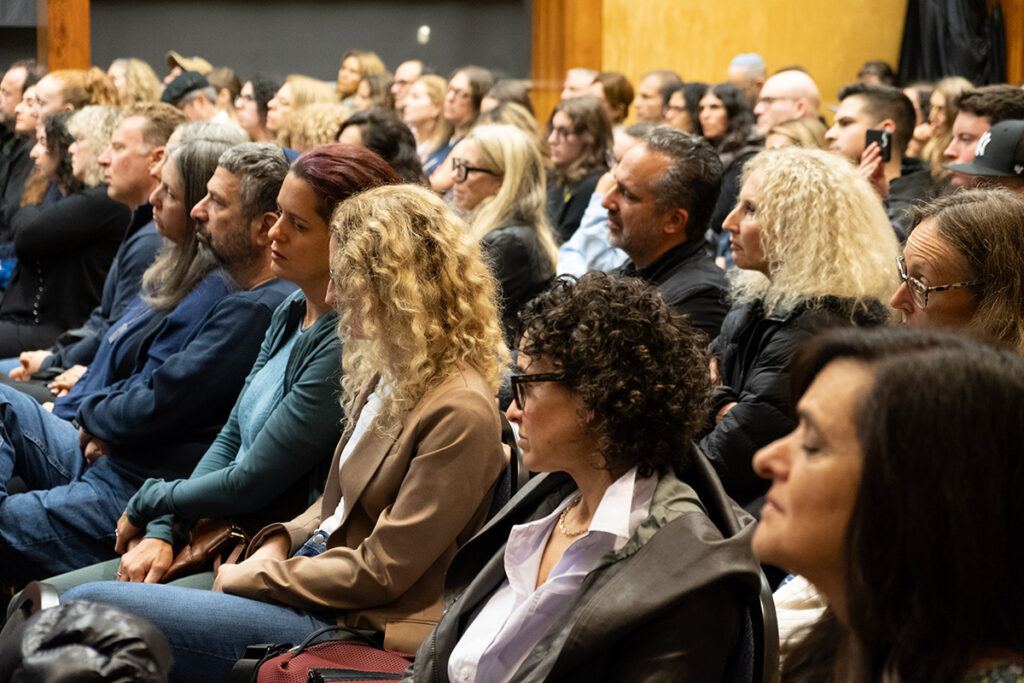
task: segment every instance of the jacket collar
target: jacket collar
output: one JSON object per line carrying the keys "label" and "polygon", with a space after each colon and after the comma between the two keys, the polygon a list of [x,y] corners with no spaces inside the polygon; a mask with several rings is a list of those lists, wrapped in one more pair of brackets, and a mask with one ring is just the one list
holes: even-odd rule
{"label": "jacket collar", "polygon": [[639,277],[649,282],[657,283],[665,279],[683,264],[704,254],[704,243],[700,240],[688,240],[671,248],[660,256],[653,262],[644,268],[637,269],[631,259],[622,269],[622,274]]}

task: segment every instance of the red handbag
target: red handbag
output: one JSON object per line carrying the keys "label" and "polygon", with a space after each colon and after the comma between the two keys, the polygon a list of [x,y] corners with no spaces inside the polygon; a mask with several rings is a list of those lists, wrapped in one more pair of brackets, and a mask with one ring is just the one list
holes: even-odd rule
{"label": "red handbag", "polygon": [[[356,683],[375,681],[400,680],[412,661],[412,657],[383,648],[364,632],[340,626],[329,626],[311,633],[299,646],[292,648],[290,644],[280,645],[255,645],[247,648],[245,656],[233,667],[229,681],[233,682],[252,681],[256,683],[304,683],[341,682]],[[323,634],[339,631],[344,633],[344,639],[316,642]]]}

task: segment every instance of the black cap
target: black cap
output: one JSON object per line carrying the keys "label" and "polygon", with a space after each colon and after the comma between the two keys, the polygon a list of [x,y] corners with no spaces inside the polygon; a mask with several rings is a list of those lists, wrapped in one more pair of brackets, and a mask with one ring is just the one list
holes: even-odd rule
{"label": "black cap", "polygon": [[996,124],[979,139],[974,160],[968,163],[947,165],[946,168],[958,172],[971,175],[1024,178],[1024,160],[1015,158],[1016,151],[1024,133],[1024,120],[1007,120]]}
{"label": "black cap", "polygon": [[199,73],[194,71],[184,71],[178,76],[165,88],[161,97],[161,101],[169,104],[176,105],[183,98],[190,93],[210,86],[206,77]]}

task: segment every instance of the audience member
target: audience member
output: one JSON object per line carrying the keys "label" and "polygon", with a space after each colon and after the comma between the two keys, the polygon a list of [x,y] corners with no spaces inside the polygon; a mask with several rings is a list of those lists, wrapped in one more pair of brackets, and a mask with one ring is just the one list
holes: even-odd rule
{"label": "audience member", "polygon": [[403,61],[395,70],[394,81],[391,86],[391,93],[393,97],[394,106],[397,112],[401,115],[405,105],[405,101],[413,84],[425,73],[423,60],[416,59]]}
{"label": "audience member", "polygon": [[276,136],[274,132],[267,127],[268,105],[283,84],[275,78],[265,75],[256,75],[242,86],[240,94],[235,103],[235,107],[238,125],[248,134],[250,140],[256,142],[273,142]]}
{"label": "audience member", "polygon": [[424,173],[429,177],[447,157],[450,151],[449,142],[451,135],[451,125],[442,117],[447,84],[443,78],[429,73],[417,79],[410,88],[408,95],[405,99],[402,117],[404,122],[414,133],[417,149],[417,154],[422,163]]}
{"label": "audience member", "polygon": [[287,523],[267,526],[253,539],[245,562],[220,566],[214,591],[131,583],[92,583],[65,592],[63,600],[86,599],[121,607],[153,622],[166,634],[173,650],[175,681],[222,680],[250,643],[286,640],[298,642],[314,629],[337,624],[382,632],[384,646],[404,653],[416,650],[442,615],[444,575],[456,550],[477,532],[488,513],[493,485],[506,460],[500,439],[501,425],[494,398],[507,357],[494,304],[494,287],[478,246],[465,239],[464,226],[433,192],[413,186],[375,188],[342,202],[331,220],[331,284],[328,301],[338,308],[345,351],[342,407],[349,423],[330,468],[324,495],[302,515]]}
{"label": "audience member", "polygon": [[519,312],[526,303],[546,287],[554,276],[557,250],[546,215],[545,171],[542,158],[533,139],[520,129],[505,125],[476,126],[453,152],[453,199],[456,207],[468,213],[469,233],[472,238],[480,241],[499,287],[502,305],[501,312],[506,341],[514,342],[517,336],[516,323]]}
{"label": "audience member", "polygon": [[635,103],[637,120],[641,122],[663,123],[670,93],[684,83],[676,72],[666,69],[658,69],[645,73],[637,87]]}
{"label": "audience member", "polygon": [[755,53],[747,53],[738,55],[731,61],[727,71],[726,81],[737,87],[746,97],[751,109],[758,100],[758,96],[768,77],[763,58]]}
{"label": "audience member", "polygon": [[237,115],[235,110],[234,103],[241,94],[242,83],[232,68],[219,66],[206,75],[208,81],[214,89],[216,95],[214,104],[217,111],[212,120],[225,123],[237,123]]}
{"label": "audience member", "polygon": [[903,89],[903,93],[908,97],[915,109],[915,124],[914,133],[908,145],[906,157],[923,158],[924,147],[931,138],[933,130],[929,121],[930,109],[930,100],[933,88],[931,83],[917,82]]}
{"label": "audience member", "polygon": [[865,85],[886,86],[896,86],[897,78],[895,73],[892,68],[887,62],[880,60],[870,60],[865,62],[858,72],[857,77],[858,82]]}
{"label": "audience member", "polygon": [[[336,334],[337,314],[325,301],[329,280],[329,218],[340,201],[360,191],[399,180],[384,161],[370,152],[334,144],[305,153],[293,164],[278,196],[281,216],[270,231],[273,273],[301,287],[276,310],[256,362],[228,421],[189,478],[170,482],[149,478],[130,501],[118,524],[116,549],[123,557],[46,580],[60,591],[91,581],[169,582],[165,573],[173,558],[173,522],[190,527],[200,518],[228,517],[249,536],[270,522],[295,516],[314,502],[322,491],[330,457],[339,438],[340,407],[336,399],[342,349]],[[209,589],[215,577],[206,565],[198,575],[172,579],[176,585]]]}
{"label": "audience member", "polygon": [[[1012,589],[1019,575],[1022,476],[1019,430],[1024,414],[1024,364],[1015,352],[987,347],[950,334],[842,331],[820,339],[803,351],[794,369],[793,386],[801,422],[790,435],[761,450],[753,460],[756,471],[773,482],[752,545],[760,559],[803,574],[826,597],[828,609],[784,659],[781,681],[785,683],[820,681],[1011,681],[1021,677],[1023,608],[1020,592]],[[985,457],[963,457],[975,451]]]}
{"label": "audience member", "polygon": [[931,127],[931,138],[922,150],[922,157],[930,166],[933,178],[937,182],[949,177],[944,165],[948,161],[945,157],[945,153],[953,139],[952,127],[957,117],[957,102],[962,94],[973,89],[973,84],[961,77],[948,77],[937,82],[930,97],[929,120]]}
{"label": "audience member", "polygon": [[665,112],[665,123],[678,130],[697,135],[703,134],[699,118],[699,103],[708,89],[708,84],[697,82],[689,82],[681,85],[670,93]]}
{"label": "audience member", "polygon": [[364,50],[355,49],[347,51],[344,55],[338,72],[336,85],[338,94],[346,106],[352,107],[352,102],[362,78],[368,75],[383,74],[387,71],[380,57],[373,52]]}
{"label": "audience member", "polygon": [[536,116],[530,98],[530,88],[529,81],[508,79],[498,80],[481,101],[481,114],[494,110],[506,102],[514,103],[528,110],[531,116]]}
{"label": "audience member", "polygon": [[561,100],[568,99],[590,93],[590,86],[599,73],[595,70],[583,68],[572,68],[567,71],[566,76],[560,96]]}
{"label": "audience member", "polygon": [[644,133],[637,144],[627,150],[612,171],[615,184],[607,193],[602,204],[608,211],[608,242],[629,255],[629,261],[618,271],[621,275],[638,277],[656,286],[669,306],[710,339],[716,338],[728,308],[726,301],[727,283],[723,272],[705,252],[703,237],[721,185],[722,167],[713,148],[703,139],[663,126],[657,126]]}
{"label": "audience member", "polygon": [[552,165],[547,177],[547,209],[548,221],[557,242],[562,243],[570,238],[579,225],[586,207],[599,179],[608,169],[608,153],[612,147],[611,127],[599,100],[591,94],[560,101],[554,109],[548,123],[548,143]]}
{"label": "audience member", "polygon": [[10,219],[19,207],[25,183],[34,165],[30,155],[38,122],[34,101],[35,85],[45,72],[33,59],[13,63],[0,81],[0,155],[0,242],[9,240],[9,227]]}
{"label": "audience member", "polygon": [[180,75],[184,71],[194,71],[204,75],[210,73],[213,69],[212,64],[205,59],[199,56],[195,56],[187,58],[175,51],[171,50],[166,53],[166,63],[170,71],[163,79],[163,83],[167,85]]}
{"label": "audience member", "polygon": [[825,137],[827,130],[825,126],[819,119],[811,118],[802,118],[789,120],[776,125],[768,130],[765,140],[765,149],[775,149],[794,146],[815,149],[828,149],[828,143]]}
{"label": "audience member", "polygon": [[[981,138],[993,125],[1006,120],[1024,120],[1024,90],[1007,85],[991,85],[963,92],[956,101],[956,114],[952,122],[951,139],[944,151],[944,160],[948,169],[948,164],[965,164],[972,161]],[[968,175],[959,174],[954,171],[950,176],[950,181],[954,186],[971,187],[973,178]]]}
{"label": "audience member", "polygon": [[750,463],[755,451],[793,429],[786,367],[796,348],[819,328],[840,325],[879,325],[887,322],[888,312],[882,303],[897,281],[890,264],[897,254],[898,244],[883,210],[867,181],[845,160],[822,150],[792,148],[763,152],[746,165],[738,204],[725,222],[738,272],[733,284],[733,307],[723,324],[721,335],[712,342],[712,375],[717,385],[712,429],[704,434],[699,445],[716,469],[728,494],[743,506],[750,505],[767,488],[753,474]]}
{"label": "audience member", "polygon": [[373,74],[366,75],[361,79],[352,103],[352,111],[359,112],[375,107],[393,110],[394,104],[391,93],[391,87],[393,79],[389,73]]}
{"label": "audience member", "polygon": [[[276,279],[271,272],[268,231],[276,220],[275,199],[288,166],[279,148],[265,143],[245,143],[222,153],[226,144],[194,139],[173,150],[152,199],[158,229],[170,241],[143,278],[143,292],[115,325],[119,334],[106,337],[88,371],[49,413],[34,400],[8,387],[0,387],[3,409],[0,482],[18,474],[27,482],[29,492],[3,495],[0,501],[0,576],[9,583],[61,573],[113,557],[114,525],[138,486],[148,477],[177,479],[188,475],[223,425],[254,362],[273,311],[294,288]],[[202,195],[202,177],[209,177],[206,196],[186,214],[189,204]],[[223,267],[210,272],[214,260]]]}
{"label": "audience member", "polygon": [[1024,243],[1020,238],[1020,229],[1024,222],[1024,197],[1003,189],[959,191],[916,210],[912,229],[897,264],[901,283],[889,303],[900,313],[903,323],[910,327],[942,327],[959,328],[1024,350]]}
{"label": "audience member", "polygon": [[549,157],[549,149],[545,133],[538,123],[536,118],[529,110],[514,102],[503,102],[492,110],[482,113],[478,120],[477,125],[490,124],[501,124],[514,126],[526,133],[533,139],[543,159],[546,167]]}
{"label": "audience member", "polygon": [[430,186],[416,154],[415,139],[410,129],[400,120],[394,111],[376,108],[354,114],[343,123],[337,136],[338,141],[370,149],[389,163],[402,182]]}
{"label": "audience member", "polygon": [[621,267],[629,258],[627,254],[609,243],[609,211],[603,205],[604,197],[615,185],[614,170],[627,151],[640,142],[643,137],[658,124],[638,123],[628,127],[614,139],[612,154],[612,168],[601,177],[591,197],[578,228],[569,239],[559,247],[557,273],[579,276],[590,270],[611,271]]}
{"label": "audience member", "polygon": [[[100,302],[83,325],[65,343],[47,350],[28,351],[20,355],[20,364],[9,370],[11,378],[24,381],[41,369],[60,368],[69,369],[90,364],[112,324],[121,317],[140,291],[144,271],[153,263],[162,241],[154,223],[149,198],[160,182],[151,171],[163,159],[168,138],[184,118],[180,111],[165,103],[147,103],[130,106],[111,136],[110,145],[98,157],[109,197],[132,210],[132,217],[123,234],[122,241],[104,283]],[[66,392],[68,387],[59,387],[58,391]]]}
{"label": "audience member", "polygon": [[288,118],[293,112],[311,104],[323,102],[337,102],[336,92],[323,82],[303,75],[294,74],[289,76],[273,98],[267,104],[266,129],[276,135],[281,136],[285,135],[287,131]]}
{"label": "audience member", "polygon": [[154,102],[159,101],[164,87],[149,64],[141,59],[133,58],[119,58],[113,60],[107,71],[108,75],[118,92],[120,103],[125,106],[142,102]]}
{"label": "audience member", "polygon": [[[82,150],[78,154],[80,161],[75,170],[68,147],[76,140],[67,127],[70,111],[47,116],[40,128],[33,153],[37,166],[49,183],[48,198],[38,203],[24,206],[12,217],[11,226],[14,253],[18,260],[0,305],[0,358],[13,357],[24,351],[50,346],[64,330],[80,326],[99,302],[104,281],[121,241],[130,212],[126,206],[110,198],[105,185],[99,183],[94,170],[88,179],[85,172],[92,169]],[[75,115],[83,114],[78,124],[88,123],[97,108],[90,106],[78,111]]]}
{"label": "audience member", "polygon": [[732,535],[717,527],[711,516],[732,515],[733,504],[708,480],[714,477],[697,459],[691,440],[704,416],[710,387],[703,364],[703,337],[678,318],[651,287],[633,279],[618,280],[601,273],[589,273],[577,282],[565,278],[529,304],[522,315],[524,334],[512,381],[515,399],[506,414],[518,427],[526,468],[539,474],[475,537],[459,551],[444,579],[449,606],[429,641],[420,648],[407,681],[593,680],[732,680],[729,673],[738,658],[745,612],[757,593],[760,573],[748,547],[752,526],[743,514],[740,531]]}
{"label": "audience member", "polygon": [[117,89],[110,78],[100,68],[92,67],[87,70],[77,70],[71,69],[52,71],[40,79],[36,86],[35,104],[39,118],[64,110],[72,111],[90,104],[117,106],[121,104]]}
{"label": "audience member", "polygon": [[620,130],[629,114],[629,108],[634,99],[634,89],[628,79],[621,73],[609,71],[599,73],[590,87],[589,94],[593,94],[601,100],[607,116],[615,133]]}
{"label": "audience member", "polygon": [[[914,115],[912,103],[899,89],[889,86],[854,84],[844,87],[838,94],[840,104],[835,116],[833,125],[826,133],[829,149],[859,165],[860,171],[869,181],[882,201],[898,238],[902,240],[908,231],[911,207],[915,204],[932,198],[937,191],[929,170],[922,161],[904,155],[914,129]],[[885,130],[889,135],[890,159],[885,160],[878,142],[867,143],[867,130]]]}
{"label": "audience member", "polygon": [[819,91],[814,81],[806,72],[792,69],[777,72],[765,82],[756,101],[753,111],[757,118],[757,126],[760,132],[765,132],[773,126],[788,120],[802,118],[818,118],[821,105]]}
{"label": "audience member", "polygon": [[441,160],[428,175],[432,189],[443,194],[452,188],[452,168],[449,160],[451,152],[455,145],[464,138],[475,124],[480,112],[480,106],[484,96],[493,86],[494,78],[489,70],[476,66],[466,66],[455,71],[449,80],[443,103],[442,115],[452,131],[447,146],[435,152],[440,158],[442,150],[444,154]]}
{"label": "audience member", "polygon": [[181,110],[189,121],[212,121],[219,113],[216,106],[217,92],[210,84],[206,77],[197,72],[185,71],[166,86],[161,96],[161,101],[175,106]]}
{"label": "audience member", "polygon": [[283,146],[301,152],[306,151],[322,145],[336,142],[343,123],[348,117],[349,113],[345,106],[336,102],[321,102],[308,105],[293,112],[289,117],[284,132],[279,138]]}
{"label": "audience member", "polygon": [[1024,192],[1024,120],[1007,120],[994,125],[981,136],[974,159],[970,163],[949,165],[950,171],[965,176],[971,176],[966,185],[981,187],[1002,187],[1017,192]]}

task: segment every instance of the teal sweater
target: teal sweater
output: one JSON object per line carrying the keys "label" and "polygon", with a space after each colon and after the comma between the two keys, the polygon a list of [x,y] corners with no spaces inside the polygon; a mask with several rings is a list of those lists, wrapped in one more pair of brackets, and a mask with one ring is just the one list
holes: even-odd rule
{"label": "teal sweater", "polygon": [[[341,345],[336,335],[337,313],[330,311],[322,315],[295,342],[286,366],[282,397],[254,441],[243,464],[236,461],[241,441],[237,400],[228,421],[188,479],[170,481],[149,478],[127,504],[128,520],[138,527],[146,526],[146,536],[172,542],[174,521],[186,530],[201,517],[230,517],[251,532],[270,522],[286,520],[301,512],[319,496],[326,479],[326,473],[343,426],[340,405]],[[273,354],[287,342],[303,319],[306,299],[299,290],[283,302],[275,312],[256,361],[242,391],[243,396],[254,376]]]}

